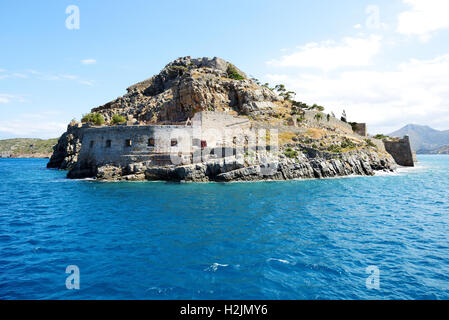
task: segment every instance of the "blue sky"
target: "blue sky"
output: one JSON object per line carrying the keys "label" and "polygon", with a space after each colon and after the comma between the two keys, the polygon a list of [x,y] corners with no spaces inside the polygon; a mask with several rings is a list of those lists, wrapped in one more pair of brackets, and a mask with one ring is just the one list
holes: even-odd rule
{"label": "blue sky", "polygon": [[[449,0],[344,1],[272,1],[250,0],[228,1],[67,1],[57,0],[41,2],[16,0],[0,2],[0,138],[23,137],[58,137],[70,120],[125,93],[125,87],[158,73],[167,63],[178,57],[189,55],[193,57],[218,56],[232,62],[248,74],[271,84],[283,83],[297,93],[296,100],[321,104],[338,115],[344,108],[350,120],[367,122],[371,133],[387,133],[408,123],[428,124],[438,129],[449,129],[449,21],[446,17],[449,10]],[[66,27],[66,7],[75,4],[80,12],[80,29],[71,30]]]}

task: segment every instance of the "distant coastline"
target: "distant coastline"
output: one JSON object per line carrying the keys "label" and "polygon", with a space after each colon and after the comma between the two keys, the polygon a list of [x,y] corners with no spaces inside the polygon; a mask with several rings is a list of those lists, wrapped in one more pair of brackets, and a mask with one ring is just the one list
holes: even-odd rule
{"label": "distant coastline", "polygon": [[48,139],[26,138],[16,138],[14,139],[8,139],[0,140],[0,158],[50,158],[53,152],[53,147],[57,144],[57,139]]}

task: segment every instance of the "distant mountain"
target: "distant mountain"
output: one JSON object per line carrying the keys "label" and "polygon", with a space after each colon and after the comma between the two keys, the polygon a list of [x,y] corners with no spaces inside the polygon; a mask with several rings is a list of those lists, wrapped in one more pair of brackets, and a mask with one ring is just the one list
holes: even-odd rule
{"label": "distant mountain", "polygon": [[57,144],[58,139],[47,139],[49,140],[26,138],[17,138],[11,139],[0,140],[0,157],[30,157],[41,158],[50,157],[53,151],[53,146]]}
{"label": "distant mountain", "polygon": [[444,146],[449,146],[449,130],[441,131],[432,128],[428,126],[424,126],[412,124],[409,124],[396,131],[389,134],[389,136],[396,137],[402,137],[405,135],[409,135],[412,147],[417,153],[437,153],[437,150]]}

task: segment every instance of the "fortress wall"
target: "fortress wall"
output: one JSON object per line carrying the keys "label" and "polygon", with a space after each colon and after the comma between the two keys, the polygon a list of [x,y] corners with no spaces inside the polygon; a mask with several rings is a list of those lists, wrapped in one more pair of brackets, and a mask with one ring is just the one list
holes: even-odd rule
{"label": "fortress wall", "polygon": [[197,113],[192,120],[194,128],[200,132],[201,140],[207,141],[208,147],[223,146],[229,146],[233,145],[235,139],[239,143],[241,143],[246,133],[251,127],[251,122],[247,119],[221,112],[214,112],[202,111],[204,112]]}
{"label": "fortress wall", "polygon": [[355,131],[354,132],[362,136],[367,136],[367,128],[366,123],[355,123],[354,127]]}
{"label": "fortress wall", "polygon": [[246,118],[231,115],[223,112],[207,111],[203,111],[195,114],[192,120],[194,126],[200,126],[204,129],[211,128],[217,128],[218,126],[223,127],[229,127],[240,126],[245,125],[250,126],[250,121]]}
{"label": "fortress wall", "polygon": [[[133,162],[151,161],[155,160],[165,162],[159,159],[169,159],[171,154],[179,154],[190,155],[205,143],[207,148],[224,147],[235,147],[244,145],[244,138],[251,126],[250,122],[228,115],[224,116],[211,114],[205,116],[201,122],[193,121],[194,126],[163,125],[125,126],[86,127],[82,129],[84,133],[82,143],[79,160],[97,165],[112,164],[118,166],[123,166]],[[176,140],[176,145],[172,146],[172,140]],[[225,121],[225,126],[219,121]]]}
{"label": "fortress wall", "polygon": [[[98,165],[108,164],[125,165],[130,162],[138,162],[150,160],[157,153],[165,153],[178,152],[185,149],[190,148],[191,140],[187,138],[192,136],[193,127],[177,126],[113,126],[111,127],[98,127],[86,128],[84,133],[81,151],[79,157],[81,161],[86,161],[93,162]],[[177,146],[171,147],[171,139],[177,139]],[[149,146],[149,139],[154,139],[154,146]],[[127,145],[128,139],[132,145]]]}
{"label": "fortress wall", "polygon": [[392,141],[384,140],[385,149],[394,159],[398,165],[404,166],[408,166],[413,167],[414,165],[413,153],[411,148],[409,136],[405,135],[404,138],[397,141]]}
{"label": "fortress wall", "polygon": [[[333,128],[338,129],[346,133],[350,134],[354,133],[353,132],[351,125],[340,120],[334,117],[330,116],[329,120],[327,120],[327,114],[323,112],[321,112],[306,110],[304,116],[305,120],[311,123],[316,126],[324,126]],[[318,113],[322,114],[322,118],[318,121],[315,117]]]}

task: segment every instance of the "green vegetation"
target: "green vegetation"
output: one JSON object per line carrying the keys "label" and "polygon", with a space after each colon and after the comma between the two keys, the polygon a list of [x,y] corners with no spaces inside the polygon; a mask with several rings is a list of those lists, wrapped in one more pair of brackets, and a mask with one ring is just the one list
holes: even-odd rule
{"label": "green vegetation", "polygon": [[318,122],[323,118],[323,114],[321,113],[317,113],[316,115],[315,113],[314,120],[315,118]]}
{"label": "green vegetation", "polygon": [[184,73],[188,72],[188,68],[184,66],[172,65],[174,66],[169,66],[168,69],[171,75],[175,76],[184,74]]}
{"label": "green vegetation", "polygon": [[339,145],[333,144],[331,145],[326,149],[330,152],[335,153],[340,153],[342,152],[342,148]]}
{"label": "green vegetation", "polygon": [[357,145],[351,140],[347,138],[345,138],[341,144],[341,148],[346,149],[353,149],[357,147]]}
{"label": "green vegetation", "polygon": [[367,145],[367,146],[372,147],[378,148],[377,147],[377,146],[373,143],[371,139],[365,139],[365,141]]}
{"label": "green vegetation", "polygon": [[308,108],[311,110],[316,110],[321,112],[324,111],[325,108],[322,106],[315,104],[314,104],[310,107]]}
{"label": "green vegetation", "polygon": [[88,123],[99,126],[104,124],[105,123],[105,119],[104,118],[101,114],[97,113],[91,113],[83,115],[81,122],[84,123]]}
{"label": "green vegetation", "polygon": [[53,146],[57,144],[58,139],[50,139],[46,140],[40,139],[18,138],[12,139],[0,140],[0,152],[11,153],[12,155],[19,154],[39,154],[50,155],[53,151]]}
{"label": "green vegetation", "polygon": [[296,158],[298,156],[298,152],[289,147],[284,151],[284,155],[289,158]]}
{"label": "green vegetation", "polygon": [[[311,106],[305,103],[299,101],[295,101],[293,98],[295,97],[296,93],[292,91],[288,91],[285,86],[286,85],[281,84],[277,84],[272,90],[277,91],[278,95],[282,97],[287,101],[289,101],[292,105],[292,110],[291,115],[299,114],[301,109],[302,110],[316,110],[320,112],[324,111],[325,109],[324,107],[316,104],[314,104]],[[267,83],[262,86],[269,88],[268,84]]]}
{"label": "green vegetation", "polygon": [[244,80],[245,78],[244,76],[240,74],[234,65],[230,64],[229,63],[227,70],[227,74],[228,78],[235,80]]}
{"label": "green vegetation", "polygon": [[111,119],[112,124],[121,124],[126,122],[126,118],[124,116],[117,114],[116,114],[112,117],[112,121]]}
{"label": "green vegetation", "polygon": [[389,139],[392,138],[388,136],[383,134],[378,134],[373,137],[376,139],[381,139],[381,140],[385,139]]}

